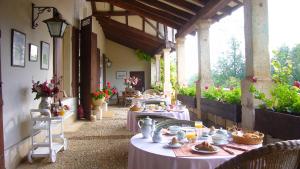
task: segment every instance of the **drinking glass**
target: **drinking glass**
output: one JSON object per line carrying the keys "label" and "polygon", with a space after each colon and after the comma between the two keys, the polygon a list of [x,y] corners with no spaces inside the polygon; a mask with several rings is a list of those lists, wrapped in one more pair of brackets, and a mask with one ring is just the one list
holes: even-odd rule
{"label": "drinking glass", "polygon": [[189,143],[195,142],[197,136],[196,131],[191,129],[192,130],[187,130],[186,133],[186,137]]}
{"label": "drinking glass", "polygon": [[202,133],[202,129],[204,126],[203,127],[203,122],[201,121],[195,121],[195,126],[197,133],[198,139],[201,137]]}

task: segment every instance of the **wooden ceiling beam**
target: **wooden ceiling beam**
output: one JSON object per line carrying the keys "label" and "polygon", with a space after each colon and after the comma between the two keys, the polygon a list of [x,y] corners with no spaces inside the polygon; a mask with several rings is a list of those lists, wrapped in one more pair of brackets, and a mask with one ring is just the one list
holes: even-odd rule
{"label": "wooden ceiling beam", "polygon": [[228,3],[232,1],[233,0],[210,0],[194,17],[179,30],[176,36],[177,37],[182,37],[186,35],[194,30],[194,26],[198,19],[212,19],[216,14],[216,13],[228,5]]}
{"label": "wooden ceiling beam", "polygon": [[[145,38],[149,41],[154,41],[154,42],[159,40],[160,39],[156,37],[146,33],[138,29],[131,27],[128,26],[124,24],[108,18],[106,17],[97,17],[98,20],[102,27],[108,27],[113,29],[117,29],[121,31],[126,32],[125,34],[129,36],[132,34],[136,34],[137,35]],[[160,40],[160,42],[163,42],[163,40]]]}
{"label": "wooden ceiling beam", "polygon": [[[125,9],[134,13],[141,16],[146,17],[151,19],[169,26],[170,27],[177,29],[179,29],[186,21],[182,19],[169,14],[165,12],[160,11],[154,8],[152,8],[148,6],[134,0],[126,0],[128,1],[120,0],[94,0],[97,2],[107,2],[115,6]],[[92,0],[87,0],[90,1]]]}
{"label": "wooden ceiling beam", "polygon": [[95,17],[100,16],[122,16],[135,15],[134,13],[127,11],[98,11],[93,14]]}
{"label": "wooden ceiling beam", "polygon": [[178,9],[174,7],[161,2],[157,0],[138,0],[140,1],[152,6],[153,6],[160,9],[161,10],[173,15],[174,15],[183,19],[187,20],[192,19],[190,18],[194,16],[193,15],[189,13]]}
{"label": "wooden ceiling beam", "polygon": [[187,1],[183,0],[163,0],[169,3],[173,4],[182,8],[189,11],[194,12],[192,13],[197,13],[199,10],[201,8],[196,5]]}

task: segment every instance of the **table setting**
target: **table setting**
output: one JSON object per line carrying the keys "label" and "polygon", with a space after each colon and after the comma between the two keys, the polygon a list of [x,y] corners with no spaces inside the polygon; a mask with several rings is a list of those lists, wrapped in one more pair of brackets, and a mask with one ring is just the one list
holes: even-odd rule
{"label": "table setting", "polygon": [[[137,134],[131,138],[129,147],[128,168],[133,169],[137,168],[142,169],[158,168],[171,169],[183,168],[200,169],[213,169],[228,160],[240,154],[262,146],[263,134],[258,132],[252,131],[232,130],[228,129],[226,130],[221,128],[217,129],[213,127],[207,129],[200,121],[195,123],[194,127],[171,125],[166,128],[154,128],[157,126],[155,123],[145,123],[143,127],[142,133]],[[148,122],[152,120],[148,118]]]}
{"label": "table setting", "polygon": [[141,116],[153,116],[169,118],[183,120],[190,120],[190,117],[188,109],[185,106],[181,105],[166,105],[165,102],[160,102],[160,104],[159,105],[155,104],[145,104],[139,102],[130,107],[130,108],[127,114],[127,129],[132,132],[136,133],[140,131],[140,127],[138,126],[138,122],[137,118]]}

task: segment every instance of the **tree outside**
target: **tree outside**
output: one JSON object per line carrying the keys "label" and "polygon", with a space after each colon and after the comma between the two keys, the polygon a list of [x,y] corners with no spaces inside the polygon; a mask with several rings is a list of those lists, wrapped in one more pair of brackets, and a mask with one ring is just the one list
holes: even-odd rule
{"label": "tree outside", "polygon": [[240,81],[244,78],[245,74],[245,58],[242,53],[240,47],[241,42],[234,38],[231,38],[229,42],[229,50],[224,53],[219,59],[216,65],[213,67],[212,72],[212,77],[214,82],[216,86],[229,87],[239,87],[240,85]]}

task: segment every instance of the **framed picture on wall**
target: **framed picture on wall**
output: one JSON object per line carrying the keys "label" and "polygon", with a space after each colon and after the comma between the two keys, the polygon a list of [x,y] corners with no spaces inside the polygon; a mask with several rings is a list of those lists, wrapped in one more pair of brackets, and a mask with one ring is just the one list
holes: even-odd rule
{"label": "framed picture on wall", "polygon": [[38,46],[31,44],[29,44],[29,61],[36,62],[38,59]]}
{"label": "framed picture on wall", "polygon": [[116,79],[125,79],[127,76],[127,72],[125,71],[117,71],[116,74]]}
{"label": "framed picture on wall", "polygon": [[11,36],[11,66],[21,67],[25,67],[25,57],[26,35],[23,33],[14,29],[12,29]]}
{"label": "framed picture on wall", "polygon": [[42,41],[41,42],[41,69],[44,70],[48,70],[49,68],[49,61],[50,51],[50,47],[49,43]]}

